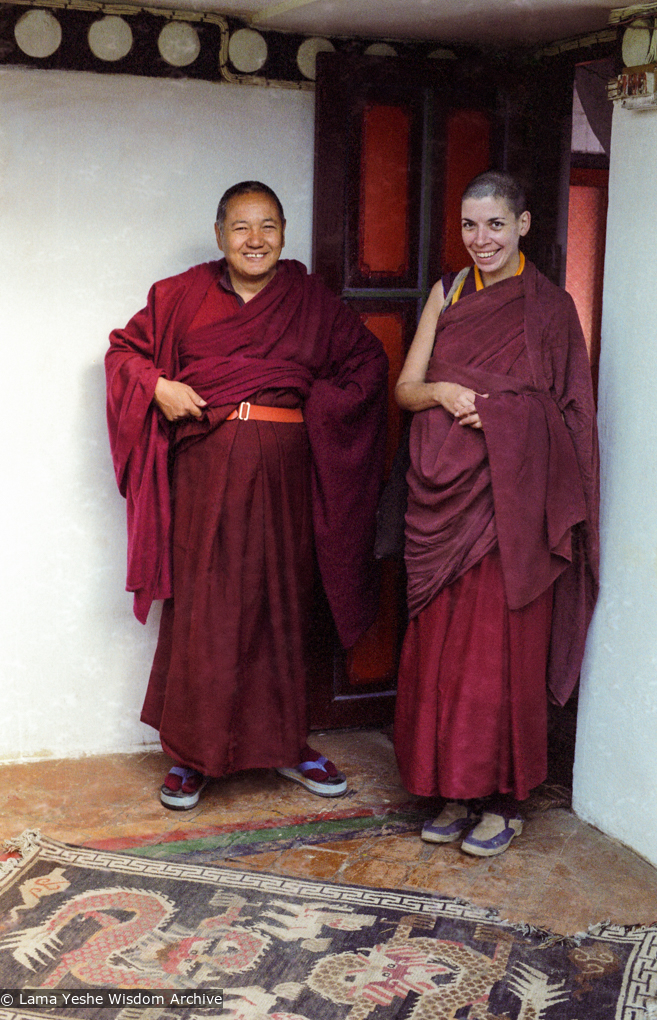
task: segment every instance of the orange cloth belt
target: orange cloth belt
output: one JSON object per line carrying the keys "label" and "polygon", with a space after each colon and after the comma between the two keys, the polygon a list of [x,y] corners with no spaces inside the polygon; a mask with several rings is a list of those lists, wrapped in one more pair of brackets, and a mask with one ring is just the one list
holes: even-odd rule
{"label": "orange cloth belt", "polygon": [[273,407],[262,405],[256,405],[243,401],[239,406],[227,416],[227,421],[239,419],[243,421],[251,419],[257,420],[294,423],[304,422],[302,408]]}

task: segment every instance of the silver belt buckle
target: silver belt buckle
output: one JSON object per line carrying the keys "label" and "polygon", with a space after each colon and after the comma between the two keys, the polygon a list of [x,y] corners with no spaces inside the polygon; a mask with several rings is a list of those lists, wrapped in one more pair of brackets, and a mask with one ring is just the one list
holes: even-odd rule
{"label": "silver belt buckle", "polygon": [[251,406],[250,402],[242,401],[238,408],[238,419],[244,421],[248,420],[250,415]]}

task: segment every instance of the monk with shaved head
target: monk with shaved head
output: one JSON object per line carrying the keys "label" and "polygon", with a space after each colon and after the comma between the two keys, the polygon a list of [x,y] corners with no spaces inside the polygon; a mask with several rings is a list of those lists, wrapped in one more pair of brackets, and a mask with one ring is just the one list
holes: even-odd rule
{"label": "monk with shaved head", "polygon": [[376,574],[372,552],[374,522],[384,456],[387,361],[380,343],[351,311],[298,261],[281,259],[286,223],[280,198],[263,182],[243,181],[227,190],[220,201],[214,232],[223,257],[153,285],[145,307],[124,328],[113,332],[107,359],[109,429],[118,483],[127,500],[129,544],[128,589],[135,592],[135,614],[144,622],[153,599],[165,599],[158,642],[141,718],[159,731],[162,747],[174,760],[159,793],[164,806],[184,811],[195,806],[206,781],[245,769],[274,768],[318,796],[335,797],[347,791],[345,775],[307,743],[306,651],[316,563],[341,641],[348,648],[371,624],[376,612]]}

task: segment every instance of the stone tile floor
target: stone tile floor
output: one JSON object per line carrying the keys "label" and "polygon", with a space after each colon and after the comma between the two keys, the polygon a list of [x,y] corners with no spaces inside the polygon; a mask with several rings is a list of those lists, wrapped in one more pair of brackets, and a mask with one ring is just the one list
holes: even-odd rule
{"label": "stone tile floor", "polygon": [[[438,802],[410,798],[399,782],[391,741],[380,731],[334,731],[312,735],[311,742],[349,774],[349,790],[343,798],[319,799],[270,770],[255,770],[211,783],[196,809],[183,813],[164,810],[156,794],[170,761],[159,751],[28,763],[0,765],[0,782],[6,793],[0,805],[0,842],[30,828],[67,843],[109,849],[127,849],[147,843],[170,842],[213,835],[223,827],[251,828],[280,826],[306,820],[371,814],[378,816],[405,806],[433,816]],[[421,891],[462,898],[480,906],[496,908],[504,918],[531,923],[567,935],[583,930],[590,924],[608,920],[622,924],[647,924],[657,921],[657,870],[630,850],[579,820],[568,808],[545,809],[536,801],[532,815],[510,849],[500,857],[482,860],[464,855],[456,844],[435,847],[421,842],[416,831],[379,836],[368,832],[359,837],[264,851],[217,862],[223,865],[336,882]]]}

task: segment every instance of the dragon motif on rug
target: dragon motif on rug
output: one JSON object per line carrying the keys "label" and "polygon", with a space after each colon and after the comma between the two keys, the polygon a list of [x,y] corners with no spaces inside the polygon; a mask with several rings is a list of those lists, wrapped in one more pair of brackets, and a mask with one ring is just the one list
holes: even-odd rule
{"label": "dragon motif on rug", "polygon": [[[203,919],[194,931],[171,924],[177,906],[160,892],[114,887],[78,894],[54,911],[42,925],[6,935],[0,942],[0,950],[11,950],[15,960],[31,971],[61,957],[55,969],[43,980],[40,987],[57,988],[69,973],[87,985],[131,988],[188,987],[193,972],[195,985],[253,967],[270,944],[270,935],[235,925],[245,901],[236,895],[217,893],[210,905],[224,905],[224,912]],[[62,932],[71,922],[95,922],[94,929],[79,946],[62,953]]]}

